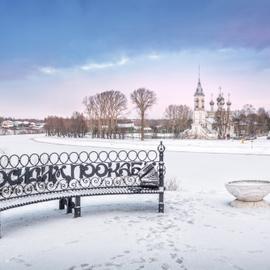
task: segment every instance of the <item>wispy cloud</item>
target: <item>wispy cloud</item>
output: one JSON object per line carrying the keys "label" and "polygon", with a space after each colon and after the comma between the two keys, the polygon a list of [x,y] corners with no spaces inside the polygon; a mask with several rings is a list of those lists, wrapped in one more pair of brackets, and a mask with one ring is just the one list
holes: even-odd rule
{"label": "wispy cloud", "polygon": [[53,75],[59,72],[60,70],[56,68],[48,66],[44,66],[46,67],[39,67],[40,74],[41,73],[49,75]]}
{"label": "wispy cloud", "polygon": [[155,53],[151,53],[147,55],[147,59],[148,58],[152,60],[156,60],[161,58],[161,55],[159,53],[153,52]]}
{"label": "wispy cloud", "polygon": [[47,75],[53,75],[66,72],[86,71],[90,71],[99,70],[121,66],[126,65],[130,60],[130,58],[126,57],[122,57],[116,61],[104,62],[89,61],[84,64],[80,65],[76,65],[69,67],[64,67],[58,68],[50,66],[39,67],[38,70],[41,73]]}
{"label": "wispy cloud", "polygon": [[126,64],[130,61],[130,59],[126,57],[123,57],[118,60],[114,62],[99,62],[101,63],[95,62],[90,62],[81,66],[80,67],[81,70],[87,71],[91,70],[104,69],[118,66],[122,66]]}

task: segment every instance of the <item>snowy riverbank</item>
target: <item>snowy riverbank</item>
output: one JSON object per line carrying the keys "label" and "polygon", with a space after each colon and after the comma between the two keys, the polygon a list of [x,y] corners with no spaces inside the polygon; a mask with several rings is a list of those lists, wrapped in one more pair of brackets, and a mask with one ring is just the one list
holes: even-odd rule
{"label": "snowy riverbank", "polygon": [[[166,147],[165,160],[167,169],[166,180],[175,179],[179,187],[178,191],[169,191],[165,193],[165,214],[157,214],[157,196],[122,196],[82,198],[82,217],[77,219],[58,210],[56,201],[33,205],[2,212],[3,232],[4,237],[0,241],[0,269],[10,270],[31,269],[95,270],[114,269],[135,270],[140,269],[161,270],[178,269],[201,270],[217,269],[222,270],[251,270],[255,269],[268,270],[270,263],[269,253],[270,247],[270,209],[234,209],[227,204],[234,198],[225,190],[224,183],[230,180],[245,179],[269,179],[269,155],[269,144],[267,140],[259,140],[253,143],[260,149],[256,154],[247,155],[237,152],[239,141],[232,142],[208,141],[184,141],[164,140]],[[71,145],[43,141],[51,138],[43,136],[25,135],[21,136],[0,136],[0,148],[8,154],[15,153],[79,151],[102,150],[104,146],[109,151],[108,143],[112,143],[111,148],[141,148],[156,147],[159,141],[147,141],[143,143],[131,141],[100,141],[89,145],[90,139],[80,139],[80,144],[85,141],[84,145]],[[219,145],[223,149],[231,149],[232,153],[206,153],[177,151],[177,143],[180,149],[189,146],[181,143],[191,143],[196,150],[217,149]],[[249,141],[243,147],[248,151]],[[270,203],[270,196],[265,199]]]}

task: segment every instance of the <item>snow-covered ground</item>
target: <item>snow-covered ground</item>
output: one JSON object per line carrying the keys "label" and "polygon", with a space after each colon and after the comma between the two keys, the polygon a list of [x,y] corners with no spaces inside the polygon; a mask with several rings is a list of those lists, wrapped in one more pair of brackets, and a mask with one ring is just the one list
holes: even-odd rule
{"label": "snow-covered ground", "polygon": [[[82,198],[82,218],[74,219],[58,209],[56,201],[14,209],[2,213],[3,229],[3,237],[0,241],[0,269],[61,269],[65,270],[90,269],[218,269],[269,269],[270,261],[269,253],[270,247],[270,209],[236,209],[227,205],[233,199],[224,188],[224,182],[239,179],[270,179],[269,165],[270,157],[270,142],[263,139],[254,141],[252,149],[250,142],[230,141],[198,141],[162,140],[167,148],[165,155],[167,169],[166,180],[175,179],[179,187],[178,191],[169,191],[165,193],[165,214],[157,214],[157,196],[150,195],[99,197]],[[48,138],[44,136],[22,135],[24,136],[0,136],[0,150],[8,154],[16,153],[78,151],[100,150],[104,147],[111,148],[137,149],[142,148],[156,148],[159,141],[115,141],[83,139],[77,140]]]}

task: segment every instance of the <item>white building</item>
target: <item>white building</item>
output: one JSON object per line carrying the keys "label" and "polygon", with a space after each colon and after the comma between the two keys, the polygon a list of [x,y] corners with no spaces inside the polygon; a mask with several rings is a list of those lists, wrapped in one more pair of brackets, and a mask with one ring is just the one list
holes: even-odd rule
{"label": "white building", "polygon": [[134,129],[135,127],[134,122],[125,122],[123,123],[117,123],[117,127],[121,129]]}
{"label": "white building", "polygon": [[215,103],[212,96],[210,103],[209,102],[210,107],[210,111],[207,111],[205,107],[205,95],[201,83],[200,78],[199,78],[196,90],[194,96],[194,102],[193,123],[191,129],[184,132],[184,136],[189,138],[208,139],[216,139],[219,135],[217,129],[217,125],[215,117],[217,111],[223,113],[224,116],[228,115],[228,124],[225,131],[226,137],[230,137],[234,135],[234,130],[232,122],[231,105],[232,104],[229,98],[226,104],[228,108],[225,108],[225,100],[222,93],[220,87],[220,92],[217,99],[217,110],[215,111],[214,107]]}
{"label": "white building", "polygon": [[3,121],[1,127],[2,125],[2,128],[8,129],[9,128],[13,128],[14,126],[14,125],[13,121],[8,120],[4,120],[6,121]]}

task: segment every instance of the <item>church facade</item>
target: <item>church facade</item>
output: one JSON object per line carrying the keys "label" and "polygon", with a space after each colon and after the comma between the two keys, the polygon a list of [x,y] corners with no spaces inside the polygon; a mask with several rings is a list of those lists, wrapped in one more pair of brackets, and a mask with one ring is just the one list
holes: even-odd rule
{"label": "church facade", "polygon": [[210,107],[210,110],[206,110],[205,101],[205,95],[199,78],[196,90],[194,96],[194,100],[193,121],[191,129],[186,131],[184,135],[189,138],[200,139],[207,139],[228,138],[234,136],[234,130],[232,118],[231,103],[229,95],[226,103],[222,91],[221,93],[221,88],[218,96],[215,103],[212,96],[209,103]]}

